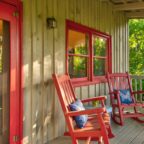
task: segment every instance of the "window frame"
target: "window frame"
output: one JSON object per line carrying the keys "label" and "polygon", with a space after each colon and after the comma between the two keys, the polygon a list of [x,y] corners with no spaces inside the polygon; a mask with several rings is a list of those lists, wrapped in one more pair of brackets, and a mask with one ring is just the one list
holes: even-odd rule
{"label": "window frame", "polygon": [[[95,76],[94,73],[93,65],[94,65],[93,61],[94,57],[97,57],[99,59],[105,59],[107,64],[107,67],[105,67],[105,72],[107,72],[111,73],[112,71],[112,61],[111,54],[112,50],[111,45],[111,37],[110,35],[103,32],[101,32],[92,28],[79,24],[69,20],[66,20],[66,71],[67,75],[69,72],[68,59],[69,55],[74,55],[68,53],[68,45],[69,47],[68,40],[68,32],[69,30],[73,30],[77,32],[82,32],[80,33],[88,34],[89,38],[88,55],[88,63],[89,67],[87,69],[88,73],[87,77],[79,78],[71,78],[72,83],[76,86],[85,85],[89,85],[87,84],[94,83],[105,82],[106,80],[105,75],[101,76]],[[107,44],[106,51],[106,56],[94,56],[92,40],[93,36],[97,36],[106,39],[106,46]]]}

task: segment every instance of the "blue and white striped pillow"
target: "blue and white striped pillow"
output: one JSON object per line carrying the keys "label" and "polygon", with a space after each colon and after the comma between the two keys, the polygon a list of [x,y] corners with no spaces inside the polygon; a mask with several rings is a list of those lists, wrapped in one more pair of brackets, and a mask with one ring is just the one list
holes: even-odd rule
{"label": "blue and white striped pillow", "polygon": [[[87,121],[88,117],[87,115],[78,115],[80,116],[75,116],[74,119],[76,123],[77,127],[82,128],[84,127]],[[81,101],[81,99],[80,101],[79,99],[74,102],[75,103],[70,104],[70,110],[73,111],[78,111],[85,110],[85,109]]]}

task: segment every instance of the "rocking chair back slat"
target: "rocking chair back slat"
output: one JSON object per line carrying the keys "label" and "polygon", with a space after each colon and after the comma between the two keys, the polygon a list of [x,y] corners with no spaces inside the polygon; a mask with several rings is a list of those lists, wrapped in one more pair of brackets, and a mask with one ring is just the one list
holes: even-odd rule
{"label": "rocking chair back slat", "polygon": [[55,80],[58,78],[56,76],[55,79],[54,79],[57,86],[57,87],[59,94],[58,94],[61,104],[63,107],[64,112],[68,112],[69,110],[69,105],[76,100],[75,97],[74,93],[73,92],[73,88],[69,79],[69,76],[63,75],[65,76],[61,76],[57,79],[59,80]]}
{"label": "rocking chair back slat", "polygon": [[128,78],[129,77],[125,77],[123,76],[121,77],[109,77],[110,79],[110,87],[112,92],[114,88],[116,90],[125,89],[130,89]]}

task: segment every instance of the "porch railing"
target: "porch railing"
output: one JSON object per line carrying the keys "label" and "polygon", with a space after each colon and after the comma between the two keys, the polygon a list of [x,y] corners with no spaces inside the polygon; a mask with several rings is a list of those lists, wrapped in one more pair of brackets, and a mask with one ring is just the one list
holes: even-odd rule
{"label": "porch railing", "polygon": [[[134,91],[139,91],[140,89],[140,91],[144,90],[144,76],[131,75],[132,81],[133,92]],[[135,95],[137,101],[144,102],[144,94],[138,94],[140,95]]]}

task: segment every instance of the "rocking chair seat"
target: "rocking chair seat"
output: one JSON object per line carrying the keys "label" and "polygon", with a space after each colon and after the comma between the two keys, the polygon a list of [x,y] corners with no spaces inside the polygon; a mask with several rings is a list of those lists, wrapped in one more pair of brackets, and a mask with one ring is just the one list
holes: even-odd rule
{"label": "rocking chair seat", "polygon": [[[93,134],[93,140],[98,140],[100,133],[98,132],[97,134],[93,132],[95,131],[99,131],[101,128],[98,121],[97,115],[94,114],[94,115],[88,117],[88,120],[84,127],[82,129],[78,128],[75,124],[74,133],[76,136],[77,137],[83,133],[85,133],[82,135],[86,137],[88,136],[92,136]],[[110,117],[108,113],[103,113],[102,116],[103,120],[105,124],[106,129],[109,129],[110,121]],[[115,136],[111,133],[109,133],[108,136],[109,138],[113,138]]]}

